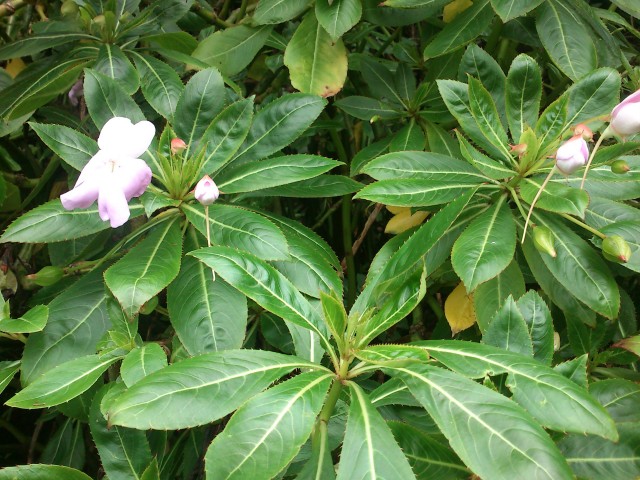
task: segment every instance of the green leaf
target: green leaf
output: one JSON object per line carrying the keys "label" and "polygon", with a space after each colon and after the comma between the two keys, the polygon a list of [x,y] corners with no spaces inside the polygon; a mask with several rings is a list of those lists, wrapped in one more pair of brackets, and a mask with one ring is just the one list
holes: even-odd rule
{"label": "green leaf", "polygon": [[338,470],[337,480],[343,480],[355,478],[364,478],[384,480],[391,480],[400,478],[408,480],[416,478],[407,460],[394,438],[384,419],[371,404],[370,399],[356,383],[349,382],[351,397],[348,420]]}
{"label": "green leaf", "polygon": [[194,58],[201,60],[207,64],[217,68],[225,75],[232,76],[242,71],[254,58],[258,52],[264,45],[271,32],[272,27],[266,26],[255,28],[244,25],[240,25],[230,28],[219,30],[201,41],[198,46],[191,54]]}
{"label": "green leaf", "polygon": [[210,267],[225,280],[267,310],[295,324],[312,331],[320,336],[324,348],[329,345],[325,332],[326,328],[319,314],[293,285],[281,274],[266,262],[251,254],[239,251],[233,248],[217,246],[201,249],[191,254]]}
{"label": "green leaf", "polygon": [[104,43],[100,47],[93,70],[115,80],[127,94],[132,95],[137,91],[140,85],[140,76],[129,60],[118,46]]}
{"label": "green leaf", "polygon": [[178,101],[174,115],[174,123],[175,133],[187,144],[187,148],[183,155],[187,157],[212,121],[223,108],[225,97],[224,83],[220,72],[214,68],[208,68],[197,73],[190,79]]}
{"label": "green leaf", "polygon": [[558,138],[565,130],[567,123],[567,112],[568,96],[564,95],[559,98],[548,106],[543,112],[537,122],[535,128],[535,133],[540,142],[539,152],[544,151],[544,147],[556,144]]}
{"label": "green leaf", "polygon": [[263,190],[256,192],[256,196],[296,197],[299,198],[320,198],[341,196],[353,193],[359,190],[362,186],[362,184],[342,175],[329,175],[323,174],[311,179]]}
{"label": "green leaf", "polygon": [[627,221],[632,221],[636,222],[640,221],[640,210],[625,203],[619,202],[596,196],[592,196],[588,207],[585,212],[585,222],[590,226],[599,229],[613,223]]}
{"label": "green leaf", "polygon": [[460,14],[451,22],[446,25],[440,32],[433,37],[431,41],[426,47],[423,54],[425,59],[429,59],[443,55],[453,51],[465,45],[473,40],[485,30],[489,26],[495,15],[491,7],[489,0],[480,0]]}
{"label": "green leaf", "polygon": [[80,468],[84,467],[86,454],[85,449],[84,429],[82,423],[71,418],[68,418],[62,422],[51,436],[44,449],[40,458],[40,461],[52,464],[62,465],[74,468]]}
{"label": "green leaf", "polygon": [[54,406],[68,401],[84,392],[92,386],[110,365],[118,361],[120,357],[104,359],[97,355],[84,356],[61,364],[36,379],[29,385],[6,402],[7,405],[17,408],[32,409]]}
{"label": "green leaf", "polygon": [[184,88],[181,80],[177,73],[172,67],[161,61],[153,57],[136,53],[134,58],[135,64],[140,74],[141,84],[141,90],[147,102],[161,115],[166,119],[172,120],[179,99],[183,92]]}
{"label": "green leaf", "polygon": [[335,292],[326,293],[321,291],[320,294],[320,298],[322,307],[323,317],[335,339],[341,339],[346,328],[347,324],[347,316],[345,308],[341,298],[338,298]]}
{"label": "green leaf", "polygon": [[260,0],[257,6],[253,16],[254,21],[258,24],[276,24],[285,22],[294,18],[306,10],[311,0]]}
{"label": "green leaf", "polygon": [[537,224],[545,226],[551,230],[555,239],[556,259],[546,255],[542,255],[542,259],[549,270],[560,283],[569,287],[573,296],[598,313],[608,318],[613,319],[617,317],[620,306],[620,296],[617,285],[603,259],[583,240],[566,225],[546,215],[534,214],[534,219]]}
{"label": "green leaf", "polygon": [[427,143],[429,146],[430,151],[450,157],[457,158],[462,158],[459,145],[455,141],[450,132],[446,130],[437,124],[432,122],[426,122],[426,127]]}
{"label": "green leaf", "polygon": [[515,251],[516,237],[515,223],[508,204],[507,204],[503,195],[499,201],[471,223],[454,244],[451,255],[452,266],[465,285],[468,292],[472,292],[480,284],[495,277],[511,263]]}
{"label": "green leaf", "polygon": [[629,269],[640,273],[640,222],[636,220],[637,221],[626,221],[614,223],[601,228],[601,232],[606,235],[619,235],[626,241],[631,251],[631,255],[628,261],[622,265]]}
{"label": "green leaf", "polygon": [[[240,348],[244,339],[247,320],[247,301],[243,295],[220,278],[213,281],[211,270],[192,256],[183,256],[180,273],[167,289],[167,304],[171,322],[186,350],[192,355],[236,348]],[[185,242],[185,250],[190,251],[205,245],[192,229],[188,232]]]}
{"label": "green leaf", "polygon": [[78,470],[64,466],[52,465],[30,464],[11,467],[6,467],[0,470],[0,480],[91,480],[91,477]]}
{"label": "green leaf", "polygon": [[259,111],[256,115],[247,139],[233,161],[246,162],[267,157],[287,146],[302,134],[320,114],[326,104],[326,100],[314,95],[299,93],[285,95],[270,103]]}
{"label": "green leaf", "polygon": [[182,249],[182,237],[179,222],[175,219],[159,225],[141,242],[134,247],[122,258],[105,272],[104,278],[107,286],[118,300],[128,317],[132,317],[137,314],[143,305],[157,294],[173,280],[179,272]]}
{"label": "green leaf", "polygon": [[62,59],[57,57],[48,61],[35,62],[32,67],[27,67],[13,84],[2,90],[2,96],[0,100],[0,117],[6,121],[18,119],[31,113],[54,98],[59,94],[67,91],[77,80],[83,68],[93,62],[93,58],[78,58]]}
{"label": "green leaf", "polygon": [[512,400],[518,403],[531,415],[544,426],[555,430],[579,433],[591,433],[614,440],[618,437],[613,422],[601,405],[594,400],[585,390],[570,380],[534,359],[487,345],[475,343],[450,340],[424,341],[415,343],[425,348],[432,357],[447,367],[462,375],[473,378],[482,378],[486,375],[494,375],[507,374],[506,386],[512,391]]}
{"label": "green leaf", "polygon": [[104,471],[111,479],[126,478],[138,479],[146,467],[151,461],[151,451],[146,437],[145,432],[113,425],[109,427],[100,409],[102,401],[106,396],[114,396],[120,393],[124,389],[122,384],[109,383],[101,388],[94,397],[90,408],[89,425],[92,438],[97,448]]}
{"label": "green leaf", "polygon": [[226,194],[249,192],[309,179],[326,172],[341,164],[340,162],[316,155],[298,154],[265,159],[258,162],[242,163],[236,166],[232,165],[215,178],[217,186]]}
{"label": "green leaf", "polygon": [[[258,214],[240,207],[219,204],[209,205],[209,216],[211,240],[213,245],[223,245],[247,251],[265,260],[285,260],[289,258],[287,241],[281,230],[270,221]],[[204,207],[198,204],[194,205],[183,204],[182,209],[190,223],[206,237],[206,217],[204,213]]]}
{"label": "green leaf", "polygon": [[202,171],[203,174],[212,174],[228,163],[244,141],[249,131],[253,117],[253,97],[237,101],[224,109],[211,123],[202,136],[200,143],[205,145],[205,154]]}
{"label": "green leaf", "polygon": [[525,284],[523,275],[515,259],[501,272],[495,277],[483,283],[477,287],[473,293],[474,308],[476,314],[477,324],[484,333],[497,312],[510,295],[517,299],[525,294]]}
{"label": "green leaf", "polygon": [[502,180],[516,175],[517,173],[479,151],[468,142],[460,133],[456,131],[456,134],[459,142],[461,155],[472,165],[489,178],[497,180]]}
{"label": "green leaf", "polygon": [[129,118],[134,124],[145,119],[143,113],[135,102],[125,91],[116,80],[92,69],[85,68],[84,93],[87,106],[92,119],[98,128],[101,129],[107,121],[114,117],[119,116]]}
{"label": "green leaf", "polygon": [[604,441],[600,438],[595,436],[570,435],[561,440],[558,445],[576,475],[583,479],[597,480],[603,478],[628,479],[637,478],[640,473],[640,423],[619,424],[620,439],[618,442]]}
{"label": "green leaf", "polygon": [[439,478],[453,480],[463,480],[469,478],[470,472],[458,458],[453,451],[429,435],[410,425],[399,421],[392,421],[388,423],[395,438],[408,460],[415,474],[418,479]]}
{"label": "green leaf", "polygon": [[96,349],[96,344],[110,326],[105,305],[105,292],[102,271],[98,270],[85,276],[55,298],[48,304],[49,312],[49,319],[43,331],[29,335],[24,350],[21,369],[23,385],[30,384],[41,375],[56,366],[73,359],[94,353]]}
{"label": "green leaf", "polygon": [[[405,368],[388,369],[392,375],[400,377],[407,385],[414,396],[419,400],[436,423],[460,458],[479,476],[485,478],[544,478],[552,480],[573,478],[568,465],[549,436],[522,407],[501,395],[459,375],[434,366],[414,364]],[[487,447],[491,453],[487,456]]]}
{"label": "green leaf", "polygon": [[568,116],[566,121],[566,125],[571,126],[611,112],[618,102],[620,87],[620,76],[617,71],[610,68],[601,68],[594,71],[590,71],[581,79],[570,87],[565,94],[568,98]]}
{"label": "green leaf", "polygon": [[519,310],[513,297],[509,296],[503,306],[496,314],[483,334],[483,343],[526,356],[533,357],[533,347],[531,338],[523,315]]}
{"label": "green leaf", "polygon": [[315,14],[320,24],[328,33],[334,41],[340,37],[358,23],[362,14],[362,6],[360,0],[317,0],[315,6]]}
{"label": "green leaf", "polygon": [[364,79],[371,93],[381,101],[386,102],[400,106],[404,109],[406,108],[406,101],[402,98],[401,94],[397,89],[395,79],[392,73],[388,70],[386,66],[371,57],[362,57],[360,63],[360,69]]}
{"label": "green leaf", "polygon": [[332,374],[324,372],[311,372],[301,374],[275,386],[250,399],[234,414],[221,434],[217,435],[205,454],[205,471],[208,479],[249,478],[273,478],[290,462],[310,435],[332,379]]}
{"label": "green leaf", "polygon": [[[540,195],[535,206],[544,210],[559,213],[565,213],[579,217],[584,217],[586,209],[589,203],[589,195],[583,190],[565,185],[562,180],[557,182],[549,182]],[[523,200],[529,204],[531,204],[539,191],[544,179],[540,177],[530,177],[520,184],[520,193]]]}
{"label": "green leaf", "polygon": [[618,378],[612,378],[599,381],[592,383],[589,388],[591,393],[606,409],[617,424],[629,422],[640,422],[640,411],[636,408],[640,399],[640,386],[636,383]]}
{"label": "green leaf", "polygon": [[396,107],[387,104],[376,99],[362,96],[348,96],[336,101],[335,105],[350,115],[361,120],[371,121],[375,118],[388,119],[399,118],[401,114]]}
{"label": "green leaf", "polygon": [[366,362],[383,366],[401,366],[415,362],[424,363],[430,360],[428,354],[424,349],[410,345],[384,344],[370,346],[356,352],[357,358]]}
{"label": "green leaf", "polygon": [[317,21],[314,12],[309,12],[296,30],[285,51],[284,58],[284,64],[288,67],[292,86],[302,92],[327,97],[335,95],[342,89],[347,76],[347,52],[341,39],[334,40]]}
{"label": "green leaf", "polygon": [[500,16],[502,21],[505,23],[516,18],[524,15],[539,5],[544,0],[491,0],[491,3],[496,13]]}
{"label": "green leaf", "polygon": [[60,125],[42,124],[34,122],[30,122],[29,124],[47,146],[63,160],[69,165],[79,171],[83,169],[86,164],[98,151],[98,146],[96,141],[72,128]]}
{"label": "green leaf", "polygon": [[[318,366],[294,357],[273,352],[253,350],[228,350],[221,352],[208,353],[180,361],[149,375],[121,394],[108,405],[108,419],[110,425],[120,425],[141,429],[175,429],[188,428],[212,422],[227,415],[273,383],[277,379],[297,368],[319,368]],[[166,415],[169,410],[173,415]],[[184,408],[187,403],[190,408]]]}
{"label": "green leaf", "polygon": [[464,193],[478,188],[480,182],[467,180],[457,181],[456,174],[452,174],[450,180],[448,176],[441,180],[436,180],[416,178],[392,180],[381,180],[366,186],[357,193],[353,198],[359,198],[394,206],[413,207],[420,207],[443,204],[458,198]]}
{"label": "green leaf", "polygon": [[155,343],[149,343],[138,348],[133,349],[126,355],[121,364],[120,373],[126,386],[130,387],[148,375],[167,366],[167,354],[159,344]]}
{"label": "green leaf", "polygon": [[[596,167],[590,169],[585,183],[584,188],[591,197],[599,197],[606,198],[610,200],[631,200],[640,197],[640,157],[632,156],[623,158],[628,162],[632,170],[622,175],[612,172],[609,166],[604,165]],[[567,178],[567,183],[575,188],[580,188],[581,176],[575,176]]]}
{"label": "green leaf", "polygon": [[540,40],[551,58],[562,72],[575,81],[596,69],[597,63],[596,48],[592,39],[592,35],[578,15],[565,4],[554,0],[549,0],[541,4],[536,11],[536,26]]}
{"label": "green leaf", "polygon": [[477,170],[462,160],[431,152],[409,151],[401,151],[383,155],[373,160],[360,170],[378,180],[384,180],[416,178],[431,180],[448,179],[463,182],[475,182],[479,183],[487,181],[486,177]]}
{"label": "green leaf", "polygon": [[554,328],[550,310],[544,301],[536,291],[531,290],[516,301],[518,309],[522,314],[527,325],[533,348],[533,356],[545,365],[551,365],[554,351]]}
{"label": "green leaf", "polygon": [[[520,142],[520,137],[527,127],[535,128],[537,122],[542,92],[542,81],[540,68],[534,59],[525,54],[520,54],[513,60],[508,73],[506,83],[506,112],[511,135],[514,142]],[[523,2],[530,5],[530,2]]]}
{"label": "green leaf", "polygon": [[12,380],[16,373],[20,368],[20,361],[0,361],[0,393],[2,393]]}
{"label": "green leaf", "polygon": [[424,149],[426,140],[425,135],[421,127],[412,119],[409,123],[404,126],[397,132],[394,135],[389,146],[389,150],[392,152],[397,152],[409,150],[413,150],[420,151]]}
{"label": "green leaf", "polygon": [[386,0],[380,4],[388,7],[401,8],[422,8],[426,7],[430,10],[436,11],[440,8],[444,6],[448,3],[450,3],[449,0]]}
{"label": "green leaf", "polygon": [[41,305],[37,305],[25,313],[21,318],[15,319],[5,318],[0,320],[0,331],[10,333],[31,333],[43,330],[47,322],[49,314],[49,310],[47,306]]}
{"label": "green leaf", "polygon": [[47,49],[73,42],[80,42],[84,40],[96,40],[96,38],[89,34],[68,31],[58,32],[54,31],[40,34],[32,34],[24,38],[6,44],[0,47],[0,61],[29,56]]}

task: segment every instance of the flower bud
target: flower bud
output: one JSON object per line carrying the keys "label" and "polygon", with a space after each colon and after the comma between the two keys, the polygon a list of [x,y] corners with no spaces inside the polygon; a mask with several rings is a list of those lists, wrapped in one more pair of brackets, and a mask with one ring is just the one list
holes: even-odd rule
{"label": "flower bud", "polygon": [[611,114],[611,119],[609,127],[614,133],[623,138],[640,133],[640,90],[638,90],[620,103],[614,108]]}
{"label": "flower bud", "polygon": [[543,253],[549,254],[550,256],[555,258],[557,254],[555,248],[555,238],[553,234],[549,228],[544,226],[537,226],[533,228],[533,234],[534,244],[537,250]]}
{"label": "flower bud", "polygon": [[510,147],[510,151],[520,157],[527,151],[528,145],[525,143],[519,143],[521,144],[511,145]]}
{"label": "flower bud", "polygon": [[612,161],[611,167],[611,171],[614,173],[618,174],[622,174],[626,173],[630,171],[630,167],[628,163],[625,161],[620,159],[613,162]]}
{"label": "flower bud", "polygon": [[577,136],[581,136],[584,140],[589,141],[593,139],[593,133],[591,129],[587,126],[584,124],[578,124],[574,129],[574,135]]}
{"label": "flower bud", "polygon": [[586,141],[580,136],[576,135],[560,146],[556,153],[556,166],[558,170],[566,175],[571,174],[587,163],[589,155],[588,147]]}
{"label": "flower bud", "polygon": [[620,235],[612,235],[605,238],[602,243],[602,248],[603,256],[607,259],[619,263],[627,263],[632,253],[630,247],[626,241]]}
{"label": "flower bud", "polygon": [[74,15],[74,16],[79,12],[79,8],[77,4],[72,0],[65,0],[61,7],[61,14],[64,16],[69,16]]}
{"label": "flower bud", "polygon": [[186,143],[181,139],[179,138],[173,138],[171,141],[170,150],[171,148],[171,153],[174,155],[182,153],[187,147]]}
{"label": "flower bud", "polygon": [[52,285],[56,283],[62,279],[64,274],[62,268],[53,266],[46,266],[38,272],[34,274],[28,275],[26,277],[37,285],[42,286],[48,286]]}
{"label": "flower bud", "polygon": [[197,184],[194,193],[195,197],[201,204],[206,206],[210,205],[215,202],[218,198],[220,193],[214,181],[206,174]]}

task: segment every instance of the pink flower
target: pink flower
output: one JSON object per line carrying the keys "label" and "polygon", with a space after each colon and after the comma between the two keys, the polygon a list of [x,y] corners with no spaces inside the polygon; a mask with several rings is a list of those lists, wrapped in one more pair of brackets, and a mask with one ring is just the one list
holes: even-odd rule
{"label": "pink flower", "polygon": [[109,220],[113,228],[120,226],[126,222],[130,215],[128,203],[132,198],[142,195],[151,181],[152,173],[148,166],[140,157],[148,148],[155,134],[155,127],[151,122],[143,121],[133,125],[130,119],[115,116],[105,124],[100,133],[98,140],[99,150],[84,167],[73,189],[60,197],[63,207],[68,210],[88,207],[97,200],[100,218],[104,221]]}
{"label": "pink flower", "polygon": [[620,103],[614,108],[611,114],[611,119],[609,127],[613,132],[624,139],[625,137],[640,133],[640,90],[638,90]]}
{"label": "pink flower", "polygon": [[198,183],[196,186],[194,194],[195,198],[203,205],[208,206],[215,202],[218,198],[220,193],[218,188],[213,180],[206,174]]}
{"label": "pink flower", "polygon": [[589,158],[589,147],[582,136],[576,135],[562,144],[556,153],[556,168],[566,175],[570,175],[582,166],[586,165]]}
{"label": "pink flower", "polygon": [[186,143],[181,139],[179,138],[173,138],[170,143],[170,145],[171,153],[175,155],[176,154],[182,153],[187,147]]}

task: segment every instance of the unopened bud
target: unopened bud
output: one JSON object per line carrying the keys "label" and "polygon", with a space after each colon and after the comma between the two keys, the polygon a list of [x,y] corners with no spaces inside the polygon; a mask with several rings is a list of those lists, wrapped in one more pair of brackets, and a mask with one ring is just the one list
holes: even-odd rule
{"label": "unopened bud", "polygon": [[62,279],[64,274],[62,268],[53,266],[46,266],[38,272],[34,274],[28,275],[26,277],[37,285],[42,286],[48,286],[52,285],[56,283]]}
{"label": "unopened bud", "polygon": [[543,253],[549,254],[550,256],[555,258],[557,254],[555,248],[555,238],[553,234],[549,228],[544,226],[537,226],[533,228],[534,237],[533,237],[535,246],[537,250]]}
{"label": "unopened bud", "polygon": [[629,245],[620,235],[612,235],[605,238],[602,243],[602,251],[605,258],[611,261],[619,263],[628,263],[632,253]]}
{"label": "unopened bud", "polygon": [[619,160],[612,162],[611,166],[611,170],[613,173],[620,174],[624,174],[630,171],[630,167],[628,163],[624,160]]}
{"label": "unopened bud", "polygon": [[587,126],[584,124],[578,124],[574,129],[574,135],[577,136],[581,136],[584,140],[589,141],[593,139],[593,133],[591,129]]}
{"label": "unopened bud", "polygon": [[175,155],[183,152],[187,147],[186,143],[181,139],[179,138],[173,138],[171,141],[171,146],[170,144],[171,152],[174,156]]}
{"label": "unopened bud", "polygon": [[215,202],[218,198],[220,193],[218,188],[213,180],[206,174],[198,183],[196,186],[194,193],[195,198],[203,205],[206,206],[210,205]]}
{"label": "unopened bud", "polygon": [[510,150],[513,153],[519,156],[519,157],[523,155],[527,150],[528,146],[524,143],[519,143],[521,144],[511,145]]}
{"label": "unopened bud", "polygon": [[72,0],[67,0],[62,4],[61,9],[61,14],[64,16],[69,16],[74,15],[74,16],[79,12],[79,8],[77,4]]}

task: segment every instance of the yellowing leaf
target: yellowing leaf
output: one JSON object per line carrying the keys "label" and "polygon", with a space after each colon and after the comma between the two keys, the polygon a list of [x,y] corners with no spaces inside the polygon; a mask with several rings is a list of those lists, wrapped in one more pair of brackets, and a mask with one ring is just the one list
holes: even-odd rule
{"label": "yellowing leaf", "polygon": [[6,72],[14,79],[26,66],[26,65],[21,58],[15,58],[10,60],[7,64],[5,68]]}
{"label": "yellowing leaf", "polygon": [[392,207],[396,210],[401,210],[390,219],[385,228],[385,233],[394,234],[398,234],[403,232],[422,223],[430,213],[426,211],[418,211],[412,214],[410,208],[404,207]]}
{"label": "yellowing leaf", "polygon": [[453,336],[459,332],[473,326],[476,322],[476,316],[473,304],[473,296],[467,294],[464,284],[460,282],[447,298],[445,302],[445,316],[451,328]]}
{"label": "yellowing leaf", "polygon": [[449,23],[458,15],[464,11],[468,8],[473,4],[472,0],[455,0],[450,3],[444,7],[443,16],[443,20],[445,23]]}
{"label": "yellowing leaf", "polygon": [[395,215],[405,212],[409,212],[411,208],[407,207],[391,206],[387,205],[386,208],[388,211]]}

